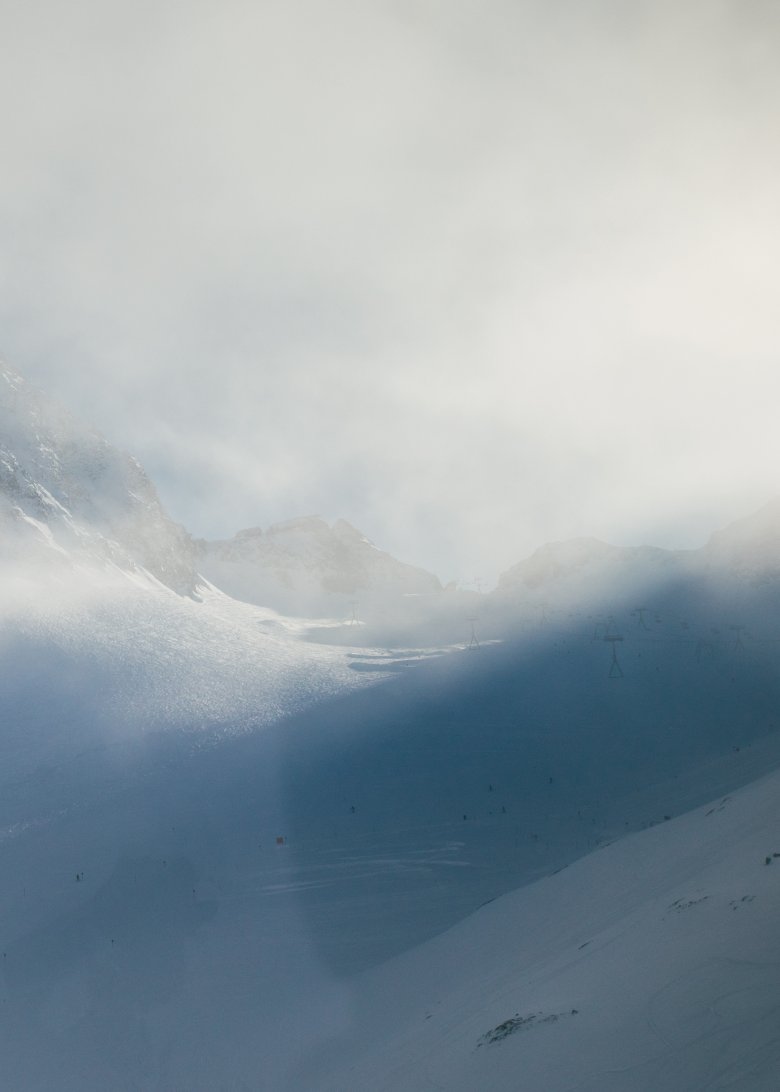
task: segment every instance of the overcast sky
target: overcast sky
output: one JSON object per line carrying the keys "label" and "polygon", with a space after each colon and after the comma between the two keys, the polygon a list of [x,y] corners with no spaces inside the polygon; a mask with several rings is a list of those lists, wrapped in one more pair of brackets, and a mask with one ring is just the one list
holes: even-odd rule
{"label": "overcast sky", "polygon": [[171,513],[197,535],[226,538],[240,528],[312,513],[350,519],[380,545],[449,579],[486,581],[545,541],[588,533],[616,541],[698,546],[718,524],[748,512],[777,493],[780,461],[780,6],[770,0],[639,0],[250,0],[0,1],[0,350],[5,359],[141,459]]}

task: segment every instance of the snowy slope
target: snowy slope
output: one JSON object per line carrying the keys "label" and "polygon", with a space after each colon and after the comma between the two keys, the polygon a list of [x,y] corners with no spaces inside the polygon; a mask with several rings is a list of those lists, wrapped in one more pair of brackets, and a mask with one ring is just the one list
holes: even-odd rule
{"label": "snowy slope", "polygon": [[[767,567],[774,550],[771,517],[714,541],[709,567],[669,571],[653,550],[628,563],[617,595],[611,549],[575,547],[522,605],[497,613],[506,641],[465,650],[468,629],[447,633],[448,650],[370,648],[372,625],[349,627],[365,646],[331,648],[310,638],[332,630],[230,598],[194,576],[187,536],[168,521],[139,469],[4,371],[2,567],[0,578],[0,1084],[11,1091],[113,1090],[518,1088],[543,1089],[765,1088],[777,1056],[768,1025],[777,1006],[777,946],[766,930],[774,907],[776,783],[734,792],[780,764],[778,592]],[[288,527],[287,555],[311,539]],[[568,595],[583,586],[602,589],[599,601]],[[500,1026],[512,1033],[497,1043],[482,1038]],[[684,814],[717,797],[713,813]]]}
{"label": "snowy slope", "polygon": [[299,1088],[401,1090],[430,1088],[469,1092],[476,1088],[505,1092],[691,1092],[695,1089],[775,1092],[780,1069],[780,777],[778,773],[679,819],[606,847],[557,874],[490,904],[440,937],[362,977],[353,986],[354,1026],[339,1045],[340,1064],[327,1076],[324,1056],[301,1067]]}
{"label": "snowy slope", "polygon": [[[98,590],[21,611],[25,589],[17,590],[17,613],[5,622],[0,692],[3,762],[0,918],[2,959],[0,1046],[7,1088],[15,1089],[267,1089],[421,1087],[416,1070],[394,1086],[383,1057],[371,1055],[359,1077],[328,1078],[391,1030],[406,1033],[406,994],[372,984],[371,969],[438,935],[488,900],[545,875],[621,835],[657,824],[647,835],[674,830],[673,817],[780,762],[774,649],[720,650],[714,663],[681,656],[678,634],[635,636],[624,648],[624,678],[609,679],[606,648],[587,630],[538,634],[526,641],[430,658],[325,648],[301,642],[294,627],[268,612],[209,593],[201,604],[153,586],[132,588],[128,592]],[[474,1040],[524,1007],[507,994],[483,1010],[472,999],[475,968],[448,949],[450,983]],[[635,873],[619,871],[595,884],[634,906]],[[607,924],[599,905],[582,910],[583,943]],[[530,1012],[567,1001],[577,984],[559,994],[534,994]],[[446,1002],[438,972],[406,966]],[[552,959],[561,934],[534,945]],[[622,977],[633,978],[632,962],[621,949]],[[556,920],[548,903],[540,903],[537,918]],[[502,923],[491,918],[487,935],[501,938]]]}
{"label": "snowy slope", "polygon": [[365,686],[374,680],[353,670],[347,655],[302,640],[299,626],[271,612],[233,601],[208,585],[202,585],[198,597],[181,597],[150,578],[82,566],[67,573],[26,568],[0,578],[0,669],[3,673],[0,688],[0,840],[27,823],[39,823],[59,810],[80,806],[105,787],[103,778],[118,775],[125,760],[171,736],[183,754],[241,734],[255,732],[335,694]]}
{"label": "snowy slope", "polygon": [[352,611],[374,610],[378,602],[395,602],[405,595],[433,594],[441,590],[440,582],[433,574],[399,561],[375,546],[370,540],[344,520],[338,520],[331,526],[319,517],[303,517],[274,525],[264,532],[259,528],[244,530],[228,541],[199,543],[199,566],[208,579],[239,599],[296,614],[352,617]]}
{"label": "snowy slope", "polygon": [[153,486],[136,460],[114,449],[102,436],[80,423],[6,365],[0,363],[0,556],[9,561],[37,559],[67,567],[69,560],[118,565],[131,570],[144,569],[179,593],[190,594],[197,582],[194,566],[194,549],[189,535],[165,515]]}
{"label": "snowy slope", "polygon": [[[0,595],[0,886],[0,1051],[3,1089],[170,1089],[166,1057],[180,1065],[202,1039],[216,1047],[221,1034],[210,1010],[216,963],[187,974],[197,943],[216,949],[222,964],[247,932],[246,907],[255,921],[254,943],[271,943],[280,966],[251,989],[253,1006],[277,1005],[296,957],[270,938],[282,922],[262,891],[275,875],[274,839],[290,828],[279,801],[278,750],[285,744],[281,724],[343,692],[365,690],[382,676],[356,673],[347,654],[303,642],[297,625],[203,587],[198,598],[179,596],[148,577],[84,566],[67,571],[24,568],[2,576]],[[211,1036],[199,1037],[193,1006],[209,1013]],[[232,1069],[226,1061],[200,1087],[212,1087]],[[226,1014],[246,1018],[246,1005],[234,999],[226,1004]],[[255,739],[254,760],[236,752],[237,742]],[[241,990],[242,977],[232,962],[227,991]],[[237,849],[242,855],[240,875],[232,874]],[[227,902],[218,889],[227,876]],[[237,917],[229,912],[238,890]]]}

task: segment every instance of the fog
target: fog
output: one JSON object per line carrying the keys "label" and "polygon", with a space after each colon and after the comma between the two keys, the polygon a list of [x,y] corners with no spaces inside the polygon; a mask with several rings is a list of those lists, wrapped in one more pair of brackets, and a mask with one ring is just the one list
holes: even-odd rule
{"label": "fog", "polygon": [[471,2],[187,3],[5,3],[1,8],[0,349],[7,360],[143,461],[170,513],[199,536],[222,537],[306,512],[347,518],[383,547],[448,579],[487,581],[545,540],[590,533],[621,543],[698,546],[716,526],[751,510],[777,492],[776,367],[780,157],[775,136],[780,90],[776,61],[780,13],[766,3]]}

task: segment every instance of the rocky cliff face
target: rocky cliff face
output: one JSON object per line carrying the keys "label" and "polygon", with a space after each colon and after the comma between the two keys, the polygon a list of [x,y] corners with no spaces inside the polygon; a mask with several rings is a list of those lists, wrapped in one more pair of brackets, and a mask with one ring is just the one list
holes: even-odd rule
{"label": "rocky cliff face", "polygon": [[72,416],[6,365],[0,366],[0,547],[6,559],[88,559],[132,570],[143,569],[179,594],[190,594],[196,585],[195,552],[190,536],[166,515],[154,488],[138,461],[112,447],[102,436],[76,421]]}

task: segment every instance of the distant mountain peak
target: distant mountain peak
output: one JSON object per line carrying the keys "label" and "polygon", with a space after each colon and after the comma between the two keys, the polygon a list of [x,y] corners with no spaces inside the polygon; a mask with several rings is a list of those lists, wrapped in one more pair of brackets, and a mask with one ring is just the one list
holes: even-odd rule
{"label": "distant mountain peak", "polygon": [[540,594],[563,597],[571,601],[590,599],[597,592],[603,599],[622,588],[649,586],[671,578],[715,582],[724,587],[728,584],[757,585],[780,584],[780,497],[776,497],[757,511],[715,532],[705,546],[691,550],[673,550],[647,546],[615,546],[593,538],[578,538],[546,544],[501,574],[495,594],[516,598]]}
{"label": "distant mountain peak", "polygon": [[396,599],[405,595],[437,592],[442,589],[438,578],[424,570],[400,561],[380,549],[365,535],[345,520],[337,519],[331,524],[319,516],[302,516],[274,524],[264,532],[259,526],[241,531],[229,540],[201,543],[200,568],[206,577],[229,594],[241,599],[293,613],[310,614],[343,610],[344,597]]}
{"label": "distant mountain peak", "polygon": [[744,579],[762,583],[780,578],[780,495],[750,515],[734,522],[713,534],[703,550],[712,563],[729,569]]}

